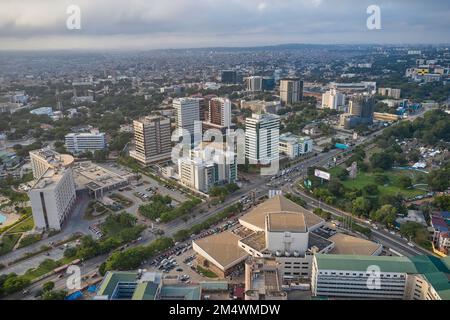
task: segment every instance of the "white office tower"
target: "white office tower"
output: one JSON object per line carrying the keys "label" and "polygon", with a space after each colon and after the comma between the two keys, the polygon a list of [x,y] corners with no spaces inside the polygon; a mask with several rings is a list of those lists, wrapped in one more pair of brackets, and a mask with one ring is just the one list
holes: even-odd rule
{"label": "white office tower", "polygon": [[70,133],[65,136],[65,142],[66,148],[69,152],[76,153],[91,152],[93,153],[98,150],[103,150],[106,146],[105,133],[101,133],[97,131],[93,131],[89,133]]}
{"label": "white office tower", "polygon": [[209,122],[224,127],[230,127],[231,123],[231,102],[229,99],[219,98],[212,98],[209,103]]}
{"label": "white office tower", "polygon": [[36,229],[49,229],[60,230],[63,224],[69,216],[76,202],[76,192],[72,169],[74,160],[72,156],[61,154],[47,148],[29,152],[30,156],[33,173],[35,180],[31,189],[28,193],[31,203],[33,217]]}
{"label": "white office tower", "polygon": [[252,117],[246,119],[245,139],[245,147],[246,157],[250,163],[257,164],[269,164],[273,161],[277,161],[279,158],[279,135],[280,119],[278,116],[270,114],[252,114]]}
{"label": "white office tower", "polygon": [[261,76],[249,76],[251,77],[247,77],[243,80],[245,80],[246,91],[255,92],[263,91],[262,90],[262,83],[263,77]]}
{"label": "white office tower", "polygon": [[171,157],[171,132],[170,119],[158,116],[148,116],[138,120],[133,121],[135,146],[134,150],[130,150],[130,156],[144,165],[148,165],[157,162],[170,159]]}
{"label": "white office tower", "polygon": [[178,130],[178,136],[183,136],[183,130],[187,130],[191,137],[194,135],[194,123],[200,121],[200,104],[199,99],[195,98],[179,98],[173,100],[173,106],[176,110],[177,120],[176,127]]}
{"label": "white office tower", "polygon": [[203,142],[193,149],[189,157],[183,157],[178,160],[178,166],[180,182],[188,187],[204,193],[207,193],[215,185],[235,182],[237,177],[237,162],[235,153],[226,149],[226,144],[210,142]]}
{"label": "white office tower", "polygon": [[343,94],[339,92],[335,89],[331,89],[322,95],[322,108],[326,108],[334,110],[339,110],[343,107],[345,106],[345,94]]}

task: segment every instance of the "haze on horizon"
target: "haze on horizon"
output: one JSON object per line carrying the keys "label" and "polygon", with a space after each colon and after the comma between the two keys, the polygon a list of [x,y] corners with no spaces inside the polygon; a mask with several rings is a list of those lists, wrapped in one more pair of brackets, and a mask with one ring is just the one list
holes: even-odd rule
{"label": "haze on horizon", "polygon": [[[412,43],[417,44],[450,43],[450,1],[432,0],[426,1],[414,0],[165,0],[29,0],[0,0],[0,50],[65,50],[69,49],[90,50],[106,49],[133,50],[176,48],[254,46],[288,43],[331,44],[399,44]],[[81,10],[81,30],[67,30],[66,21],[69,16],[66,12],[68,5],[78,5]],[[366,11],[369,5],[378,5],[381,9],[381,30],[369,30],[366,25],[368,15]]]}

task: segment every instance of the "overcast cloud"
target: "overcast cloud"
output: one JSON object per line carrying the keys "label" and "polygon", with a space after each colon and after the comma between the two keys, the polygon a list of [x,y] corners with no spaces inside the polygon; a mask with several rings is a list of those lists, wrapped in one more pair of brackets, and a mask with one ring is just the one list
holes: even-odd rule
{"label": "overcast cloud", "polygon": [[[242,0],[0,0],[0,49],[140,49],[218,46],[246,46],[291,43],[450,43],[450,1],[444,0]],[[366,26],[367,15],[366,8],[373,4],[381,6],[382,30],[368,30]],[[81,8],[81,30],[67,30],[66,25],[66,8],[73,3]]]}

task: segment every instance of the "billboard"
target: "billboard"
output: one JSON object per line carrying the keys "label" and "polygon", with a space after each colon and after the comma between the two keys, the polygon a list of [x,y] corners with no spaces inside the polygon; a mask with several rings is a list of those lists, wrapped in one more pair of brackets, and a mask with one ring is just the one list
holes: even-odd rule
{"label": "billboard", "polygon": [[329,181],[331,178],[330,174],[326,172],[316,169],[315,170],[314,176],[315,174],[315,176]]}

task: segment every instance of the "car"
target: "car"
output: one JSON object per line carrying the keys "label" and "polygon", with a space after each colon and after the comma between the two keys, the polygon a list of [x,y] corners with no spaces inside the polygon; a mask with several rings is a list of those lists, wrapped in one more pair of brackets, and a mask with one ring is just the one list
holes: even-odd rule
{"label": "car", "polygon": [[406,243],[409,244],[407,245],[414,248],[416,246],[411,242]]}
{"label": "car", "polygon": [[183,269],[181,268],[177,268],[176,271],[179,272],[183,272]]}

